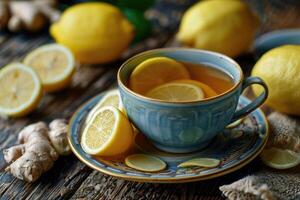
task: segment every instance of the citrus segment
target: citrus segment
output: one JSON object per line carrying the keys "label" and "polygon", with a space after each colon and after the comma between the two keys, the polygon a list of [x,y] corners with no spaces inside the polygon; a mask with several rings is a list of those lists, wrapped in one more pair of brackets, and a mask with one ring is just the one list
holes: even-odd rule
{"label": "citrus segment", "polygon": [[116,88],[115,90],[112,90],[106,93],[103,97],[93,108],[89,113],[87,117],[86,122],[90,121],[90,120],[92,117],[96,112],[98,110],[102,107],[107,106],[113,106],[117,108],[121,111],[124,112],[123,104],[122,103],[119,92]]}
{"label": "citrus segment", "polygon": [[285,149],[281,149],[273,147],[273,148],[268,149],[264,149],[260,156],[262,160],[267,166],[277,169],[286,169],[294,167],[300,164],[300,154],[297,154],[297,153],[290,150]]}
{"label": "citrus segment", "polygon": [[220,164],[220,160],[211,158],[194,158],[196,159],[192,159],[182,163],[177,166],[180,167],[193,167],[193,166],[209,168],[216,167]]}
{"label": "citrus segment", "polygon": [[201,100],[204,98],[204,94],[201,88],[191,84],[179,83],[168,83],[157,87],[149,91],[146,95],[148,97],[155,99],[167,101],[172,102],[181,102],[194,101]]}
{"label": "citrus segment", "polygon": [[185,83],[194,85],[198,87],[203,90],[204,94],[205,94],[205,98],[210,98],[218,95],[211,87],[201,82],[193,80],[185,79],[181,80],[177,80],[172,82],[175,83]]}
{"label": "citrus segment", "polygon": [[12,63],[3,68],[0,72],[0,114],[4,115],[13,116],[22,116],[28,113],[34,109],[38,104],[41,98],[42,94],[42,89],[40,81],[36,73],[30,68],[20,63]]}
{"label": "citrus segment", "polygon": [[41,80],[43,85],[43,89],[47,91],[55,91],[61,89],[65,87],[70,83],[75,67],[74,58],[70,50],[65,47],[61,45],[55,44],[48,44],[50,45],[45,45],[34,50],[27,55],[24,60],[25,65],[29,66],[37,72]]}
{"label": "citrus segment", "polygon": [[83,132],[81,142],[83,148],[85,152],[92,155],[107,156],[112,156],[116,155],[121,154],[127,151],[132,144],[134,135],[132,127],[130,123],[123,113],[116,108],[112,106],[106,106],[99,109],[93,116],[89,122],[86,126]]}
{"label": "citrus segment", "polygon": [[172,59],[165,57],[156,57],[148,59],[141,63],[135,68],[131,74],[129,84],[131,89],[135,92],[141,94],[145,94],[150,90],[158,86],[174,80],[181,79],[189,79],[190,77],[189,73],[184,65]]}
{"label": "citrus segment", "polygon": [[142,154],[134,154],[127,157],[126,156],[125,163],[126,165],[134,169],[147,172],[155,172],[160,171],[166,168],[166,163],[160,159],[156,157],[148,155]]}

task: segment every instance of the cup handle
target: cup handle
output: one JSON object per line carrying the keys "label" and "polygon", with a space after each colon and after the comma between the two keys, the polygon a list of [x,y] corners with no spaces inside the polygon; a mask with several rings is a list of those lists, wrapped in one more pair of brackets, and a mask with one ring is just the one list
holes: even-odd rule
{"label": "cup handle", "polygon": [[268,96],[268,89],[265,83],[261,78],[257,77],[249,77],[245,79],[244,80],[242,84],[242,91],[246,89],[249,86],[253,84],[257,84],[262,86],[264,90],[257,98],[248,105],[241,109],[235,112],[232,118],[230,123],[231,123],[239,119],[244,117],[253,111],[261,105],[262,105],[267,98]]}

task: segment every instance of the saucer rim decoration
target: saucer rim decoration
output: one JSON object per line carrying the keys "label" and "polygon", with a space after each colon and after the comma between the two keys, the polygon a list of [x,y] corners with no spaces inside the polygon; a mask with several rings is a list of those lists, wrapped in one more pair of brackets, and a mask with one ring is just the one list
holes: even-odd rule
{"label": "saucer rim decoration", "polygon": [[[109,165],[110,161],[103,159],[96,159],[90,155],[86,154],[83,150],[80,144],[80,138],[78,135],[85,123],[85,119],[90,109],[104,96],[106,92],[103,92],[98,95],[94,97],[82,105],[75,111],[70,121],[68,131],[68,141],[72,151],[81,161],[90,167],[98,171],[108,175],[127,180],[141,182],[164,183],[179,183],[199,181],[219,177],[237,170],[248,164],[250,162],[260,154],[266,144],[269,134],[269,128],[267,120],[264,114],[261,109],[257,109],[250,114],[258,117],[261,122],[258,124],[263,128],[264,132],[259,133],[259,136],[255,141],[252,148],[240,156],[240,157],[230,164],[224,167],[217,167],[212,169],[210,168],[208,173],[204,174],[203,173],[193,174],[192,175],[188,174],[186,175],[182,174],[174,176],[167,175],[159,176],[161,175],[155,176],[155,173],[151,174],[140,171],[135,170],[136,173],[131,170],[114,168],[113,166]],[[247,104],[250,100],[244,96],[240,96],[240,103],[242,100],[243,104]],[[176,158],[176,153],[172,155]]]}

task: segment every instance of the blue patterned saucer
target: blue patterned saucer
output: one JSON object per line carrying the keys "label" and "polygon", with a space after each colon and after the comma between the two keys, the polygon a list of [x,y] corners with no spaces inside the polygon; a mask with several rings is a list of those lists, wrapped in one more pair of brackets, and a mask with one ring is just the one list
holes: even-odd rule
{"label": "blue patterned saucer", "polygon": [[[162,171],[153,173],[143,172],[127,167],[124,162],[124,158],[114,158],[94,157],[85,153],[81,147],[80,140],[86,116],[91,108],[103,97],[103,92],[86,103],[77,110],[70,121],[70,125],[68,139],[73,152],[79,159],[92,168],[103,173],[128,180],[143,182],[176,183],[181,182],[190,182],[208,179],[224,175],[239,169],[247,164],[257,156],[262,150],[268,138],[268,126],[266,118],[262,111],[258,109],[253,112],[244,119],[241,124],[231,129],[226,129],[221,133],[204,149],[197,152],[182,154],[176,154],[164,152],[157,149],[141,134],[137,134],[135,140],[136,145],[135,152],[153,155],[159,157],[167,163],[167,168]],[[199,167],[185,168],[179,168],[177,165],[190,159],[198,157],[203,157],[216,158],[221,160],[220,166],[213,168],[203,168]],[[241,96],[239,100],[239,108],[246,105],[251,102],[245,97]]]}

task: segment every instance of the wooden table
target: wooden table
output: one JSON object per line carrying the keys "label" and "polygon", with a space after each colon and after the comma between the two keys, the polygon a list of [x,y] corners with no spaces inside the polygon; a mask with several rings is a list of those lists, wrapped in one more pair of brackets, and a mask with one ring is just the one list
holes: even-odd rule
{"label": "wooden table", "polygon": [[[72,86],[68,89],[57,93],[45,95],[40,106],[31,114],[26,117],[17,119],[0,119],[0,200],[18,199],[132,199],[223,199],[218,188],[221,185],[230,183],[258,170],[262,164],[257,158],[250,164],[234,173],[216,179],[200,182],[184,184],[161,184],[139,183],[127,181],[108,176],[94,170],[82,163],[73,155],[59,158],[52,169],[46,173],[35,183],[29,184],[17,179],[2,170],[7,166],[3,159],[2,149],[12,146],[15,142],[19,131],[28,124],[41,120],[48,122],[56,118],[70,118],[75,109],[87,100],[97,94],[116,85],[116,72],[121,63],[127,58],[139,52],[149,49],[167,46],[177,46],[174,37],[182,12],[193,3],[193,0],[174,1],[170,0],[158,0],[156,5],[147,14],[153,23],[154,34],[144,41],[131,46],[122,59],[110,64],[98,66],[80,66],[74,78]],[[275,29],[300,26],[300,6],[298,0],[288,0],[284,1],[276,0],[246,0],[262,19],[261,33]],[[27,52],[45,43],[53,42],[47,33],[36,35],[4,35],[0,41],[0,67],[15,60],[21,60]],[[243,67],[245,73],[248,74],[255,61],[253,54],[247,54],[236,59]]]}

